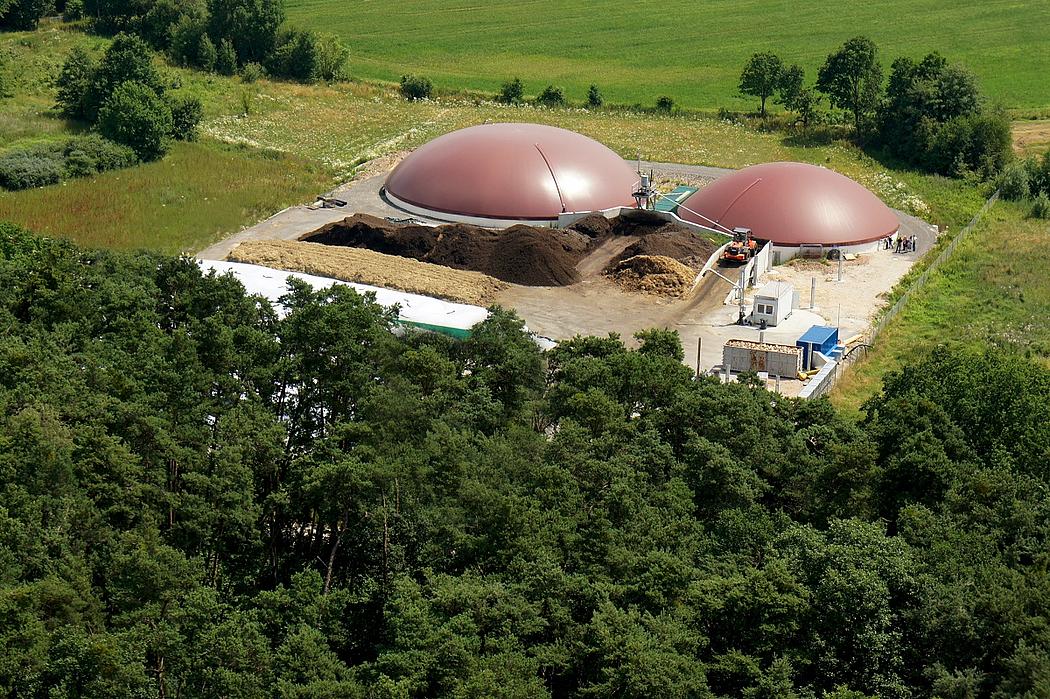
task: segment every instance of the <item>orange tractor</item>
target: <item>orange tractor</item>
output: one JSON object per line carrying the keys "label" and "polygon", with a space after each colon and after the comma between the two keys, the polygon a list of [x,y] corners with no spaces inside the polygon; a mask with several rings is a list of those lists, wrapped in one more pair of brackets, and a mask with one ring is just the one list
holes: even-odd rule
{"label": "orange tractor", "polygon": [[722,254],[722,261],[747,262],[757,253],[757,242],[752,236],[751,230],[747,228],[733,228],[733,239]]}

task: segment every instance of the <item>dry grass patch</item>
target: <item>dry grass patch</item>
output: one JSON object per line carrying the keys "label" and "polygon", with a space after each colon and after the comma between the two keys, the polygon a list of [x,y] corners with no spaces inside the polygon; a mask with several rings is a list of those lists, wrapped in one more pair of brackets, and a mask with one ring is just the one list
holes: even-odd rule
{"label": "dry grass patch", "polygon": [[446,299],[452,301],[484,306],[489,305],[499,291],[507,288],[507,284],[480,272],[457,270],[442,266],[357,248],[345,248],[293,241],[251,241],[240,244],[229,255],[229,260],[291,271],[300,272]]}

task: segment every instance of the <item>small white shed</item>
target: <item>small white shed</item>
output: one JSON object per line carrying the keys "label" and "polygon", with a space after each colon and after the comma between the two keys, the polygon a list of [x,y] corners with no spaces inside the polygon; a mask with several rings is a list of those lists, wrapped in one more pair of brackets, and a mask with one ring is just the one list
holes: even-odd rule
{"label": "small white shed", "polygon": [[774,281],[766,284],[755,294],[750,320],[753,325],[760,325],[763,321],[770,327],[776,326],[790,315],[794,306],[795,293],[792,284]]}

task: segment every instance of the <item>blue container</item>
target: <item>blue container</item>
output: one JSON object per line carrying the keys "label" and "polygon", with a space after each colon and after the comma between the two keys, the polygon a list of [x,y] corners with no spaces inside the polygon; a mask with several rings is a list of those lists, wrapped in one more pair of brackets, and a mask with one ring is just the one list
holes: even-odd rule
{"label": "blue container", "polygon": [[819,352],[826,356],[830,357],[838,343],[838,328],[825,326],[813,326],[796,341],[796,346],[801,347],[803,352],[803,367],[807,370],[813,369],[812,358],[814,352]]}

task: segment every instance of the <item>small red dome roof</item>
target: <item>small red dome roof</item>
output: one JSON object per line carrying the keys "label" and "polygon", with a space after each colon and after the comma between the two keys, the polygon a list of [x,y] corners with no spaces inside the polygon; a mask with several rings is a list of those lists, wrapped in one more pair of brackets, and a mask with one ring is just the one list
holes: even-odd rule
{"label": "small red dome roof", "polygon": [[411,153],[387,177],[384,188],[395,198],[420,209],[455,215],[490,219],[553,220],[562,212],[594,211],[635,204],[631,196],[639,179],[629,165],[612,150],[592,139],[564,129],[539,124],[500,123],[469,127],[436,138]]}
{"label": "small red dome roof", "polygon": [[678,211],[680,218],[710,227],[706,217],[729,229],[736,227],[750,228],[755,237],[769,240],[776,244],[790,246],[806,244],[847,245],[875,241],[894,233],[900,225],[897,215],[871,192],[853,180],[829,169],[807,164],[791,162],[778,162],[752,166],[724,175],[686,199]]}

